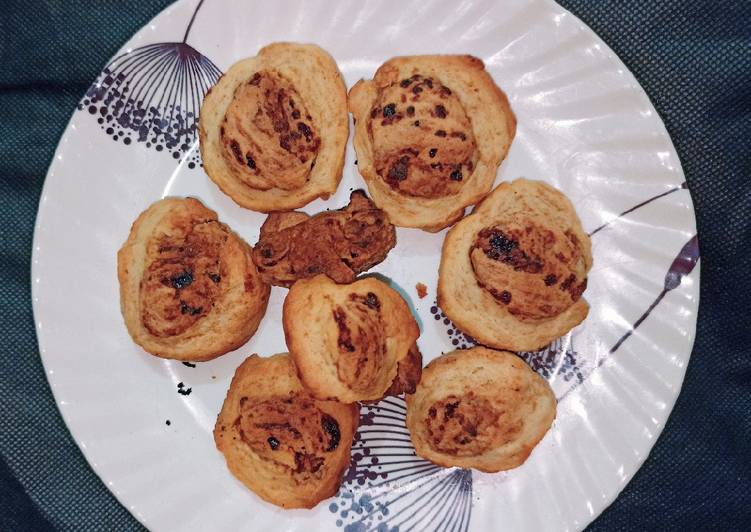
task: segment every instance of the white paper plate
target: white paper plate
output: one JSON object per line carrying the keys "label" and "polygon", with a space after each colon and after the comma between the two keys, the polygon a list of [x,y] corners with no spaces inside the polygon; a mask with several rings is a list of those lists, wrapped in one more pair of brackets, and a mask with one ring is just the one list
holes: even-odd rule
{"label": "white paper plate", "polygon": [[[661,121],[642,89],[613,52],[576,18],[549,0],[402,2],[205,0],[196,16],[196,0],[183,0],[166,9],[129,41],[83,99],[61,141],[47,177],[37,218],[32,269],[33,299],[41,356],[62,415],[88,461],[113,493],[142,523],[154,530],[478,530],[571,530],[583,528],[613,500],[648,455],[678,395],[694,337],[699,289],[698,251],[693,207],[677,155]],[[594,264],[586,296],[592,308],[585,323],[544,351],[521,355],[550,382],[560,401],[555,425],[521,468],[495,475],[435,467],[415,457],[403,424],[404,402],[395,398],[362,410],[363,425],[353,451],[354,464],[339,495],[310,511],[285,511],[264,503],[232,477],[214,446],[211,430],[235,368],[251,352],[266,355],[286,351],[280,320],[285,289],[274,288],[267,313],[256,336],[240,350],[194,368],[149,356],[131,342],[120,316],[115,256],[137,214],[165,195],[197,196],[250,243],[255,243],[263,216],[238,207],[206,177],[200,166],[194,124],[202,93],[221,71],[272,41],[316,42],[335,57],[348,85],[373,74],[379,64],[394,55],[429,53],[471,53],[482,58],[498,84],[506,91],[518,119],[518,133],[497,180],[524,177],[547,180],[571,197],[587,230],[593,232]],[[427,360],[468,342],[434,307],[439,252],[444,234],[399,229],[397,246],[375,270],[391,278],[412,303],[421,325],[420,347]],[[350,189],[364,187],[349,147],[342,183],[333,198],[308,205],[308,213],[346,205]],[[143,118],[124,100],[144,100],[144,118],[158,116],[153,130],[132,125]],[[416,297],[417,281],[430,287],[426,299]]]}

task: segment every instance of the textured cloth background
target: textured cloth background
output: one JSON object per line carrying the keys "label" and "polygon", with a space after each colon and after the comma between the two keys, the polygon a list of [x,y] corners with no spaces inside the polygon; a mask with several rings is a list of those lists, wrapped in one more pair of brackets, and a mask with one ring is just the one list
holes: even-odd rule
{"label": "textured cloth background", "polygon": [[[747,0],[566,0],[560,2],[594,28],[635,73],[666,123],[681,158],[697,210],[701,251],[702,298],[696,343],[683,389],[671,418],[646,463],[615,503],[591,526],[591,530],[751,530],[751,284],[747,270],[751,259],[751,2]],[[4,340],[0,355],[0,530],[141,530],[140,526],[113,497],[88,466],[70,436],[54,404],[38,355],[31,308],[29,270],[34,218],[45,173],[73,108],[108,59],[132,34],[168,4],[169,0],[71,0],[67,1],[3,0],[0,4],[0,311],[0,337]]]}

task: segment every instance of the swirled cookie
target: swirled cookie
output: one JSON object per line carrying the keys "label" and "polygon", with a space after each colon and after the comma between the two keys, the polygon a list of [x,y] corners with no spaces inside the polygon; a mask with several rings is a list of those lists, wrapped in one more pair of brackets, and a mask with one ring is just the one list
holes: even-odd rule
{"label": "swirled cookie", "polygon": [[325,211],[311,217],[304,213],[296,211],[270,214],[260,229],[260,238],[253,251],[253,258],[263,279],[273,285],[288,287],[298,279],[312,277],[322,272],[338,283],[348,283],[354,281],[356,274],[364,271],[381,262],[396,243],[395,229],[383,211],[377,208],[360,189],[351,193],[349,205],[337,211]]}
{"label": "swirled cookie", "polygon": [[288,210],[300,207],[319,197],[326,198],[335,191],[341,178],[348,128],[346,87],[333,59],[318,46],[292,43],[275,43],[262,48],[257,56],[236,62],[205,96],[200,113],[200,146],[205,170],[211,179],[228,195],[241,206],[257,211],[266,212]]}
{"label": "swirled cookie", "polygon": [[359,409],[357,405],[315,399],[303,388],[286,353],[263,359],[253,354],[237,368],[214,429],[214,437],[217,448],[224,454],[229,469],[240,481],[264,500],[284,508],[311,508],[337,492],[344,472],[350,462],[350,448],[359,420]]}
{"label": "swirled cookie", "polygon": [[551,426],[556,414],[556,399],[547,382],[527,366],[518,356],[506,351],[495,351],[482,347],[476,347],[468,350],[454,351],[431,361],[423,371],[423,375],[415,393],[406,397],[407,407],[406,423],[417,455],[442,466],[472,468],[487,472],[495,472],[517,467],[523,463]]}
{"label": "swirled cookie", "polygon": [[244,344],[255,332],[265,312],[271,288],[261,280],[251,257],[251,248],[225,225],[218,221],[216,213],[194,198],[169,198],[155,202],[137,218],[125,243],[118,253],[118,277],[120,285],[121,308],[128,331],[135,342],[150,353],[161,357],[189,361],[198,361],[212,359]]}
{"label": "swirled cookie", "polygon": [[502,183],[467,217],[450,230],[444,241],[439,272],[438,302],[445,313],[459,329],[475,338],[482,344],[501,349],[524,351],[539,349],[567,332],[584,320],[588,312],[588,305],[581,296],[586,287],[588,272],[592,265],[591,242],[582,227],[573,205],[561,192],[543,182],[519,179],[511,183]]}
{"label": "swirled cookie", "polygon": [[366,182],[374,202],[387,213],[395,225],[437,231],[462,218],[466,206],[476,203],[490,191],[499,165],[505,157],[515,134],[516,122],[505,95],[495,84],[480,59],[470,56],[400,56],[382,64],[371,81],[360,80],[349,92],[349,108],[355,119],[354,145],[358,159],[358,168]]}
{"label": "swirled cookie", "polygon": [[302,382],[315,397],[338,400],[347,403],[380,399],[389,391],[398,393],[410,390],[420,375],[421,358],[415,344],[420,332],[407,304],[398,293],[380,280],[370,277],[345,285],[338,285],[323,274],[309,279],[303,279],[292,285],[283,305],[283,323],[287,345]]}

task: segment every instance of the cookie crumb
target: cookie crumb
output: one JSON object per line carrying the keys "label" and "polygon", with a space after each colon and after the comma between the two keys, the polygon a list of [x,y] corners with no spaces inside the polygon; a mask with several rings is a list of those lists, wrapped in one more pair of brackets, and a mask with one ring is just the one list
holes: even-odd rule
{"label": "cookie crumb", "polygon": [[427,287],[425,284],[421,283],[418,282],[415,286],[417,293],[419,298],[422,299],[427,296]]}
{"label": "cookie crumb", "polygon": [[168,418],[166,421],[166,425],[169,426],[171,425],[171,422]]}

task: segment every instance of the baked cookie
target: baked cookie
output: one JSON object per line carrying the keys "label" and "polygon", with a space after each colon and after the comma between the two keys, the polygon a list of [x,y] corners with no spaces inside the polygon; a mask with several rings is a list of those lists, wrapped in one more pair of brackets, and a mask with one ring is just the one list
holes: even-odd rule
{"label": "baked cookie", "polygon": [[382,65],[370,81],[360,80],[349,92],[349,109],[355,119],[354,146],[357,152],[358,168],[367,183],[371,197],[396,226],[413,227],[435,232],[463,217],[464,208],[482,199],[491,189],[498,167],[505,157],[515,134],[516,122],[505,95],[496,85],[480,59],[471,56],[435,55],[392,58]]}
{"label": "baked cookie", "polygon": [[298,279],[312,277],[322,272],[338,283],[348,283],[354,281],[356,275],[383,261],[396,242],[396,231],[384,212],[376,207],[360,189],[350,195],[350,203],[338,211],[325,211],[311,217],[304,213],[295,211],[270,214],[260,229],[260,238],[253,251],[253,258],[263,279],[273,285],[288,287]]}
{"label": "baked cookie", "polygon": [[239,366],[235,373],[214,429],[214,438],[217,448],[224,454],[229,470],[247,487],[266,501],[284,508],[311,508],[337,492],[344,472],[350,463],[350,449],[359,419],[359,409],[357,405],[315,399],[303,388],[287,354],[278,354],[267,359],[252,355]]}
{"label": "baked cookie", "polygon": [[292,43],[275,43],[262,48],[257,56],[236,62],[206,95],[201,108],[199,124],[200,146],[204,167],[210,178],[239,205],[256,211],[267,212],[296,209],[319,197],[326,198],[335,191],[341,178],[345,148],[348,137],[348,123],[345,85],[334,60],[316,45]]}
{"label": "baked cookie", "polygon": [[569,331],[585,319],[589,307],[581,296],[586,287],[588,273],[592,265],[591,241],[584,231],[573,205],[561,192],[543,182],[519,179],[510,183],[502,183],[468,216],[451,229],[444,240],[439,271],[438,304],[458,328],[486,346],[515,351],[529,351],[541,348]]}
{"label": "baked cookie", "polygon": [[309,279],[303,279],[292,285],[283,304],[283,323],[287,345],[301,380],[314,396],[348,403],[381,399],[388,391],[399,393],[412,389],[419,378],[422,364],[415,343],[419,335],[419,328],[407,304],[395,290],[376,278],[368,277],[347,285],[338,285],[323,274]]}
{"label": "baked cookie", "polygon": [[385,392],[382,397],[371,402],[376,402],[387,396],[399,396],[403,394],[411,394],[415,392],[417,385],[420,381],[422,373],[422,356],[416,343],[409,349],[406,357],[399,361],[397,365],[397,373],[389,388]]}
{"label": "baked cookie", "polygon": [[481,346],[470,349],[450,352],[435,359],[424,368],[422,379],[415,393],[406,397],[407,408],[406,423],[417,455],[441,466],[471,468],[487,472],[494,472],[515,468],[522,464],[549,429],[556,415],[556,399],[547,382],[527,366],[518,356],[506,351],[494,351]]}
{"label": "baked cookie", "polygon": [[134,341],[149,353],[160,357],[188,361],[200,361],[215,358],[244,344],[255,332],[265,312],[271,288],[262,281],[251,258],[251,248],[228,227],[218,221],[216,213],[194,198],[167,198],[154,203],[136,219],[126,241],[118,253],[118,275],[122,313],[128,330]]}

